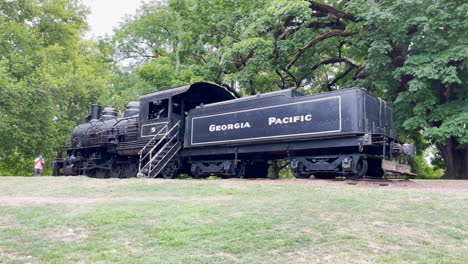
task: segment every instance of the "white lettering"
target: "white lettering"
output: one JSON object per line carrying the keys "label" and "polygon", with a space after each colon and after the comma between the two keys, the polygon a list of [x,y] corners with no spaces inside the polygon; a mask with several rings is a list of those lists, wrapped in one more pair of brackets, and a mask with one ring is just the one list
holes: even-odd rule
{"label": "white lettering", "polygon": [[221,131],[231,130],[235,129],[250,128],[251,126],[249,122],[246,122],[242,123],[238,123],[228,124],[216,125],[212,124],[209,126],[209,130],[210,132]]}
{"label": "white lettering", "polygon": [[275,117],[270,117],[269,120],[269,125],[275,124],[274,123],[276,119]]}
{"label": "white lettering", "polygon": [[312,121],[312,115],[310,114],[306,114],[308,115],[293,116],[285,117],[279,118],[281,117],[269,117],[268,119],[268,123],[270,126],[273,125],[279,125],[293,123],[304,122],[308,122]]}

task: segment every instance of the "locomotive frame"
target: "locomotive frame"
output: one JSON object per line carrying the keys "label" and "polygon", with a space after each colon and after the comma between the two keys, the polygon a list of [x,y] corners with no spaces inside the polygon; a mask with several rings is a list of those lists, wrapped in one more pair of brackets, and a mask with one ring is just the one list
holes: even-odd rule
{"label": "locomotive frame", "polygon": [[393,136],[392,109],[386,102],[359,88],[347,89],[307,96],[293,90],[284,90],[236,99],[229,91],[219,86],[202,82],[155,92],[141,96],[139,102],[130,102],[123,117],[118,117],[114,108],[106,107],[99,119],[99,106],[94,105],[86,123],[76,126],[72,133],[72,147],[67,150],[67,157],[55,160],[53,165],[57,174],[74,175],[87,175],[93,177],[157,177],[172,178],[183,172],[197,178],[215,174],[222,177],[266,177],[270,160],[283,159],[288,160],[293,174],[298,178],[343,176],[354,179],[369,175],[382,178],[385,171],[411,175],[410,167],[400,162],[410,156],[414,156],[414,145],[401,142]]}

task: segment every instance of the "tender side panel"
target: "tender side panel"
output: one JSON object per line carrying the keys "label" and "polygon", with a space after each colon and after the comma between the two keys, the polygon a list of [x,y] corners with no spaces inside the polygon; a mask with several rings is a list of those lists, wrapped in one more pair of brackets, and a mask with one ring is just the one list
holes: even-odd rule
{"label": "tender side panel", "polygon": [[341,96],[327,97],[329,98],[314,99],[271,106],[261,107],[238,111],[194,117],[188,122],[191,127],[190,142],[186,142],[193,146],[229,143],[237,143],[279,139],[296,138],[302,136],[338,132],[342,130]]}
{"label": "tender side panel", "polygon": [[365,131],[369,133],[378,134],[383,134],[387,136],[393,136],[392,127],[392,110],[385,101],[382,100],[368,94],[365,94],[364,115],[365,113]]}

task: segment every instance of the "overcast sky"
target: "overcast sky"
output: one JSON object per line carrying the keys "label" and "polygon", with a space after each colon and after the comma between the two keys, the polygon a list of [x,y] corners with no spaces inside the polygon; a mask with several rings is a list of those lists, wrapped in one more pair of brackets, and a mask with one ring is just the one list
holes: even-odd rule
{"label": "overcast sky", "polygon": [[144,0],[83,0],[84,4],[91,8],[91,13],[88,18],[88,22],[90,26],[90,32],[88,32],[87,37],[92,37],[103,36],[106,34],[112,34],[113,28],[118,26],[119,22],[121,22],[126,14],[135,14],[136,10],[141,4]]}

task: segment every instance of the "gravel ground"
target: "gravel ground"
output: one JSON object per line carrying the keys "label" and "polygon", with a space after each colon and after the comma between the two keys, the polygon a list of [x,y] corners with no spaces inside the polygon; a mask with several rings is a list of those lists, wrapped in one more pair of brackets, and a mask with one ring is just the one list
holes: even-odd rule
{"label": "gravel ground", "polygon": [[392,179],[367,179],[355,181],[349,180],[314,179],[281,179],[277,180],[267,179],[229,179],[232,181],[246,181],[262,183],[282,183],[303,184],[307,184],[321,186],[352,186],[360,188],[371,188],[394,189],[398,189],[415,191],[430,192],[446,194],[468,195],[468,181],[446,180],[414,180]]}

